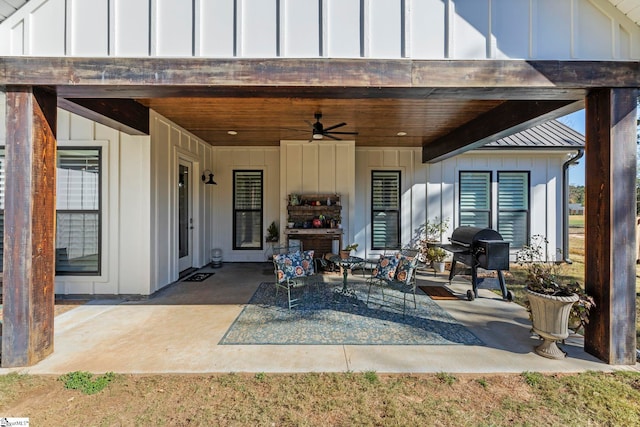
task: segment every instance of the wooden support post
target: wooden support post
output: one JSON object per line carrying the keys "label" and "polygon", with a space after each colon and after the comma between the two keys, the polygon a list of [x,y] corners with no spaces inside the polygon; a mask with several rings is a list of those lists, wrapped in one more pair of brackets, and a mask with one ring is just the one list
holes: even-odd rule
{"label": "wooden support post", "polygon": [[636,290],[635,261],[636,193],[635,189],[636,171],[636,105],[638,93],[637,89],[597,89],[588,94],[586,105],[586,209],[585,228],[586,232],[585,279],[586,292],[594,297],[597,307],[592,312],[585,336],[585,350],[609,364],[619,364],[634,365],[636,360],[636,328],[635,302]]}
{"label": "wooden support post", "polygon": [[30,366],[42,360],[53,351],[54,309],[54,276],[55,272],[54,245],[55,232],[56,122],[56,95],[36,88],[26,87],[6,87],[6,172],[4,228],[3,292],[4,304],[1,367]]}

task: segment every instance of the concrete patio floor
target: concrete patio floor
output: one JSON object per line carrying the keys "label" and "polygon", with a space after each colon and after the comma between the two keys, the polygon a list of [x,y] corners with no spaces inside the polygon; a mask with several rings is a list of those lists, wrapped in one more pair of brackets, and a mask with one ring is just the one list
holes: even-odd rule
{"label": "concrete patio floor", "polygon": [[[617,369],[638,370],[638,366],[610,366],[584,352],[581,337],[571,336],[562,347],[569,355],[563,360],[549,360],[534,354],[533,347],[540,341],[530,335],[530,323],[527,312],[517,304],[503,301],[500,296],[486,289],[480,289],[478,300],[466,301],[465,295],[470,283],[457,277],[449,287],[460,300],[440,300],[436,302],[484,342],[485,346],[450,345],[217,345],[261,282],[274,280],[269,263],[236,263],[214,269],[207,267],[199,271],[216,273],[203,282],[177,282],[144,301],[94,300],[55,317],[54,353],[33,367],[0,370],[1,375],[12,371],[35,374],[61,374],[73,371],[132,373],[137,374],[254,372],[272,373],[374,371],[381,373],[519,373],[525,371],[552,372],[609,371]],[[418,273],[418,285],[441,285],[447,282],[447,271],[435,277],[431,271]],[[323,274],[324,281],[340,284],[342,277],[335,273]],[[349,276],[349,280],[363,280],[359,274]]]}

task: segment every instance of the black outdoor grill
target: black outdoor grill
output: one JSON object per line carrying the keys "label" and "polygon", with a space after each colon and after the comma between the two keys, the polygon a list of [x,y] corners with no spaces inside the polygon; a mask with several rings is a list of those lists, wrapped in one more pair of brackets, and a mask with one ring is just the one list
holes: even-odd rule
{"label": "black outdoor grill", "polygon": [[504,241],[501,235],[493,229],[467,226],[461,226],[454,230],[450,239],[450,244],[438,245],[448,251],[453,253],[453,260],[449,277],[449,283],[456,274],[456,266],[458,262],[470,267],[473,291],[467,291],[467,298],[471,301],[478,297],[478,284],[477,269],[496,270],[503,298],[509,301],[513,299],[512,293],[506,289],[503,270],[509,270],[509,242]]}

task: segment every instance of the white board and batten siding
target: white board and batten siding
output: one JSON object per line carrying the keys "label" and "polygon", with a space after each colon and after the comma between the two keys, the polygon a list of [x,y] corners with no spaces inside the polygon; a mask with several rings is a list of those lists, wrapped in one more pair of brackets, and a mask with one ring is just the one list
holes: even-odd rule
{"label": "white board and batten siding", "polygon": [[[216,186],[209,186],[213,195],[210,214],[207,218],[211,223],[211,242],[207,249],[209,256],[211,250],[217,248],[222,250],[223,262],[266,262],[270,247],[265,243],[266,229],[273,220],[281,232],[285,223],[280,220],[280,156],[278,147],[246,147],[218,146],[212,148],[212,170],[215,175]],[[263,212],[262,249],[233,249],[233,231],[234,171],[263,171]]]}
{"label": "white board and batten siding", "polygon": [[354,228],[356,232],[354,241],[359,244],[358,255],[367,258],[374,257],[384,251],[372,251],[371,246],[372,238],[371,195],[372,191],[371,184],[372,171],[400,171],[400,191],[401,197],[400,201],[401,211],[400,215],[401,233],[400,239],[403,246],[409,245],[415,238],[415,232],[425,221],[428,209],[439,210],[439,206],[427,204],[427,172],[431,166],[421,163],[421,149],[407,148],[403,149],[357,148],[355,169],[356,177]]}
{"label": "white board and batten siding", "polygon": [[342,209],[343,243],[352,242],[356,234],[359,213],[355,201],[356,197],[355,148],[355,141],[344,140],[340,142],[325,140],[319,143],[310,143],[306,141],[281,141],[280,148],[280,191],[281,195],[279,203],[280,215],[280,224],[287,224],[287,198],[289,194],[303,194],[334,193],[340,195]]}
{"label": "white board and batten siding", "polygon": [[[530,171],[529,189],[530,193],[530,235],[543,235],[547,237],[550,256],[560,260],[562,256],[554,249],[563,247],[562,188],[562,165],[568,160],[567,153],[543,153],[521,151],[516,152],[480,151],[466,153],[429,166],[427,170],[427,189],[426,193],[428,218],[432,219],[436,217],[450,219],[450,227],[443,239],[448,239],[455,228],[459,226],[459,213],[458,209],[459,191],[459,171],[490,171],[492,175],[492,224],[497,224],[497,171]],[[512,250],[512,260],[515,255]]]}
{"label": "white board and batten siding", "polygon": [[151,231],[150,248],[151,293],[177,280],[179,276],[178,257],[178,166],[181,159],[192,163],[191,176],[187,177],[192,191],[193,210],[192,214],[193,226],[193,267],[200,267],[210,262],[212,239],[212,231],[216,225],[211,222],[212,209],[218,196],[216,192],[218,186],[206,185],[201,180],[202,171],[212,170],[219,182],[211,146],[199,138],[152,110],[150,120],[151,147],[150,158],[146,160],[150,165],[150,209],[150,227]]}
{"label": "white board and batten siding", "polygon": [[[61,295],[132,295],[149,294],[150,279],[149,258],[149,166],[150,138],[146,136],[132,136],[99,124],[58,108],[57,115],[57,147],[100,147],[102,159],[101,166],[102,175],[101,190],[101,271],[99,275],[77,276],[63,275],[55,277],[55,293]],[[4,121],[0,125],[0,146],[4,146],[6,139],[6,127]],[[5,94],[0,92],[0,116],[4,116],[6,105]]]}
{"label": "white board and batten siding", "polygon": [[5,56],[171,57],[250,58],[279,57],[312,58],[508,59],[601,60],[640,60],[640,27],[606,0],[251,0],[32,0],[0,24],[0,55]]}

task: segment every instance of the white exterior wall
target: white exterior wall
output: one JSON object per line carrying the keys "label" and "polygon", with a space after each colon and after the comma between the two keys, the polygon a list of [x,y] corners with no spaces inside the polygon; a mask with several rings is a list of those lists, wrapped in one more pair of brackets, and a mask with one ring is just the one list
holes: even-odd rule
{"label": "white exterior wall", "polygon": [[200,267],[210,262],[213,222],[216,218],[213,210],[218,203],[217,186],[205,185],[201,180],[202,172],[207,169],[212,170],[218,183],[222,182],[217,169],[213,162],[213,154],[211,146],[151,109],[150,120],[151,147],[150,154],[150,185],[145,191],[150,194],[150,213],[149,218],[151,233],[150,243],[151,261],[151,293],[179,279],[178,252],[178,163],[181,158],[192,162],[192,174],[190,184],[193,190],[193,267]]}
{"label": "white exterior wall", "polygon": [[[213,187],[214,198],[211,215],[208,217],[212,228],[212,241],[208,247],[209,253],[212,248],[220,248],[223,253],[223,262],[266,262],[269,248],[265,243],[266,229],[272,221],[276,222],[281,232],[285,223],[280,218],[281,209],[280,184],[280,151],[278,147],[214,147],[212,169],[215,174],[215,179],[218,185]],[[233,170],[263,170],[263,250],[233,250]]]}
{"label": "white exterior wall", "polygon": [[57,133],[57,146],[96,146],[102,148],[102,271],[100,276],[56,276],[56,294],[134,295],[149,294],[150,278],[149,261],[149,245],[150,231],[148,222],[149,208],[149,164],[150,138],[146,136],[131,136],[99,124],[58,108]]}
{"label": "white exterior wall", "polygon": [[373,170],[399,170],[401,174],[401,242],[404,247],[415,239],[415,232],[426,219],[427,202],[426,198],[427,172],[429,165],[421,164],[421,149],[398,149],[356,148],[356,156],[355,171],[356,175],[354,228],[355,232],[355,242],[359,244],[358,255],[368,258],[381,253],[381,251],[371,251],[371,174]]}
{"label": "white exterior wall", "polygon": [[[479,151],[468,153],[434,164],[421,164],[421,150],[409,149],[380,149],[358,148],[356,154],[355,220],[354,224],[355,240],[359,245],[359,256],[372,257],[380,252],[371,250],[371,170],[400,170],[402,193],[401,206],[402,246],[407,245],[417,237],[416,231],[428,219],[432,220],[436,217],[449,220],[449,230],[443,237],[443,241],[447,241],[454,229],[459,226],[458,209],[458,180],[460,171],[492,171],[493,193],[497,194],[497,171],[530,171],[530,235],[541,234],[548,237],[550,254],[555,254],[555,248],[562,248],[562,164],[569,159],[565,153],[554,153]],[[497,224],[497,199],[494,195],[492,199],[492,224]],[[557,259],[561,260],[561,255],[557,254]]]}
{"label": "white exterior wall", "polygon": [[281,167],[280,176],[280,191],[281,195],[279,204],[281,225],[287,223],[287,198],[290,193],[301,194],[332,193],[339,194],[342,208],[341,212],[343,233],[342,240],[344,246],[348,242],[354,242],[357,232],[357,217],[355,182],[355,141],[330,141],[325,139],[318,143],[310,143],[306,141],[281,141],[280,160]]}
{"label": "white exterior wall", "polygon": [[458,180],[460,171],[492,171],[492,223],[495,229],[497,222],[497,171],[530,171],[530,235],[540,234],[547,237],[550,256],[556,255],[556,260],[561,260],[562,256],[555,251],[563,247],[562,217],[562,165],[569,159],[566,153],[539,153],[520,150],[515,152],[477,151],[463,154],[432,165],[428,165],[427,208],[428,218],[432,219],[437,216],[449,220],[451,225],[444,239],[448,239],[455,228],[459,226],[458,197]]}
{"label": "white exterior wall", "polygon": [[207,57],[284,57],[458,59],[640,60],[640,28],[606,0],[407,0],[403,2],[396,0],[200,0],[195,2],[179,0],[32,0],[0,25],[0,56],[26,56]]}

